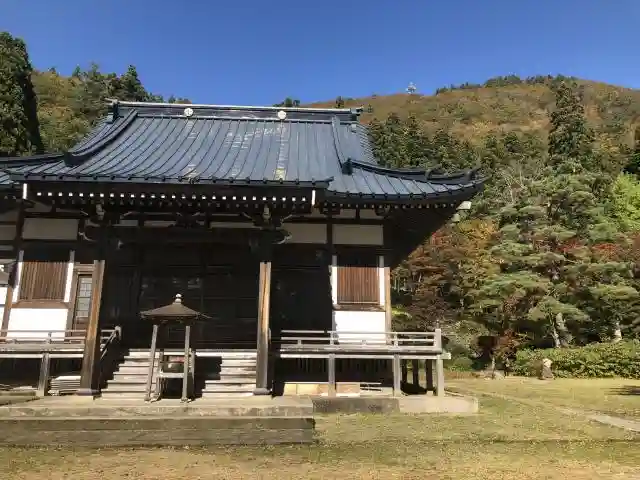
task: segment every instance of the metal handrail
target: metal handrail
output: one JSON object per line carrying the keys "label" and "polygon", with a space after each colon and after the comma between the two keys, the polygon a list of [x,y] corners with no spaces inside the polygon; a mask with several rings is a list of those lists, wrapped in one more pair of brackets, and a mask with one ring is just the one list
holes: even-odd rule
{"label": "metal handrail", "polygon": [[102,362],[108,353],[109,347],[121,340],[122,330],[120,326],[116,326],[111,332],[106,340],[101,346],[101,350],[100,361]]}

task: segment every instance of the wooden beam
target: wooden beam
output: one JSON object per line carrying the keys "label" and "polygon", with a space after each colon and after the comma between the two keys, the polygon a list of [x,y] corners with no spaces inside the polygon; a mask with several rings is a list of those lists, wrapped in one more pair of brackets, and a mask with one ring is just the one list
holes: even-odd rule
{"label": "wooden beam", "polygon": [[269,323],[271,272],[271,260],[264,261],[263,258],[260,263],[259,280],[258,314],[257,337],[257,360],[256,387],[254,391],[254,395],[269,395],[271,392],[268,383],[269,357]]}
{"label": "wooden beam", "polygon": [[92,276],[92,284],[89,316],[85,339],[85,345],[81,373],[80,388],[77,395],[94,396],[99,393],[99,386],[98,382],[100,377],[99,373],[100,351],[100,338],[99,320],[103,286],[105,269],[106,243],[106,232],[102,232],[101,239],[99,243],[98,258],[94,260],[94,264]]}

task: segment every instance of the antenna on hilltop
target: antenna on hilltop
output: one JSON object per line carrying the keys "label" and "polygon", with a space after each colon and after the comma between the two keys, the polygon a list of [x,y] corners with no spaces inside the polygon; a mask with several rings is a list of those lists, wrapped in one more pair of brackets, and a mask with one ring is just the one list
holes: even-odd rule
{"label": "antenna on hilltop", "polygon": [[417,89],[416,85],[412,82],[411,81],[406,89],[407,93],[411,94],[415,94],[417,90]]}

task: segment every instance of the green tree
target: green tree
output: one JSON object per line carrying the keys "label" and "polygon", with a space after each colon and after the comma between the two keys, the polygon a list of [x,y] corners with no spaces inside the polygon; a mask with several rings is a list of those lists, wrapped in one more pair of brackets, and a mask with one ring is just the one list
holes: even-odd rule
{"label": "green tree", "polygon": [[301,103],[299,99],[295,99],[290,97],[286,97],[282,102],[274,104],[273,106],[278,107],[292,108],[293,107],[299,107]]}
{"label": "green tree", "polygon": [[636,176],[640,176],[640,126],[636,126],[634,133],[634,145],[628,157],[627,162],[624,169],[625,172]]}
{"label": "green tree", "polygon": [[32,70],[25,43],[20,39],[12,37],[8,32],[0,32],[0,156],[14,156],[43,152],[43,144],[40,136],[37,112],[37,101],[31,78]]}
{"label": "green tree", "polygon": [[640,182],[636,176],[628,173],[623,173],[617,177],[612,187],[612,192],[609,210],[611,215],[621,230],[627,232],[640,232]]}

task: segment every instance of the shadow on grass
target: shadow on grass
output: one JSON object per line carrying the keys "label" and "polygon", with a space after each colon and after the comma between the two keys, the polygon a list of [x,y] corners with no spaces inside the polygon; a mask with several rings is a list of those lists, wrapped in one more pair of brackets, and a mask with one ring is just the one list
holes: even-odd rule
{"label": "shadow on grass", "polygon": [[626,385],[612,390],[612,393],[619,395],[639,395],[640,397],[640,386],[634,385]]}

